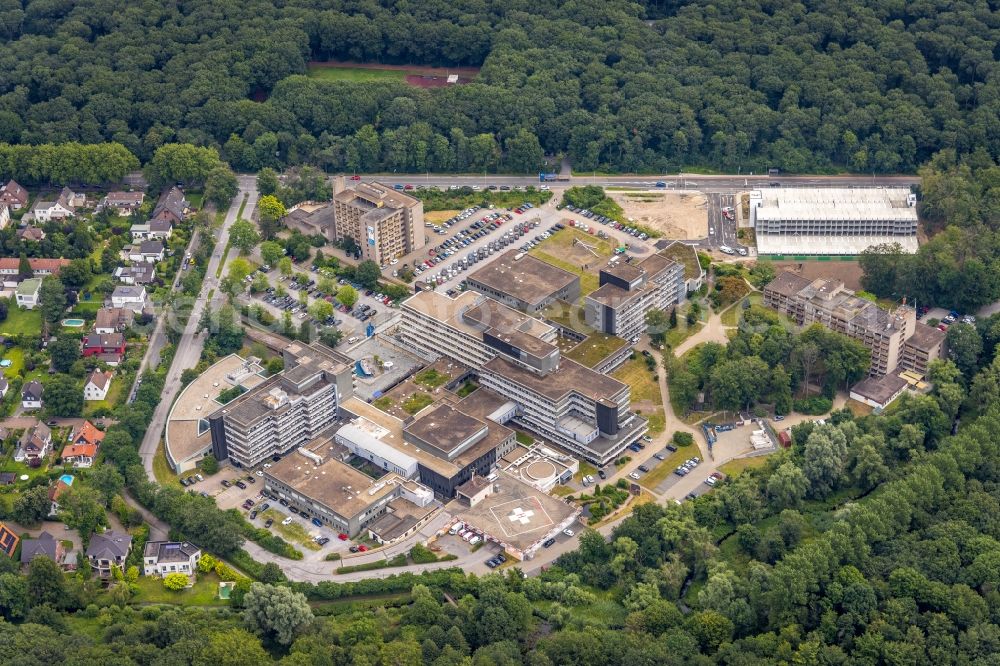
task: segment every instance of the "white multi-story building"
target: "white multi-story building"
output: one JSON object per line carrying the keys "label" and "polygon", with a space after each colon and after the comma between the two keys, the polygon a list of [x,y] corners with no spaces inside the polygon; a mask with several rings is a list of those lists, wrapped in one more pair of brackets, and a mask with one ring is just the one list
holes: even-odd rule
{"label": "white multi-story building", "polygon": [[149,541],[145,545],[143,556],[143,575],[148,576],[163,576],[173,573],[180,573],[190,576],[195,574],[197,570],[197,564],[201,557],[201,549],[188,542]]}
{"label": "white multi-story building", "polygon": [[588,326],[628,340],[633,340],[647,331],[646,314],[653,309],[665,310],[682,302],[686,296],[686,285],[683,265],[659,254],[654,254],[640,262],[631,264],[616,258],[599,272],[599,288],[585,297],[585,320]]}
{"label": "white multi-story building", "polygon": [[280,455],[306,444],[337,420],[340,400],[352,394],[352,362],[347,358],[319,343],[308,345],[294,343],[284,350],[285,370],[265,380],[246,393],[219,408],[207,418],[211,433],[213,453],[218,460],[229,460],[246,467],[252,467],[276,454]]}
{"label": "white multi-story building", "polygon": [[553,327],[481,295],[465,292],[453,300],[435,292],[420,292],[403,303],[401,333],[403,343],[428,358],[446,356],[473,369],[479,376],[480,384],[516,406],[505,417],[586,458],[602,465],[614,459],[626,446],[646,432],[648,421],[630,411],[629,386],[560,356]]}
{"label": "white multi-story building", "polygon": [[916,196],[904,188],[773,188],[754,192],[750,200],[750,223],[755,229],[758,253],[762,255],[855,255],[874,245],[898,242],[903,252],[914,253],[918,250]]}

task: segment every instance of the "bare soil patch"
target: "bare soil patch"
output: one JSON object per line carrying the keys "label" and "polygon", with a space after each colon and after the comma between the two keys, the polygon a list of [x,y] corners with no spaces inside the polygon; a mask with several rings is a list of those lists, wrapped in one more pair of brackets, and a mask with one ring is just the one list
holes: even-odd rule
{"label": "bare soil patch", "polygon": [[638,223],[661,232],[665,238],[685,240],[703,238],[707,235],[708,219],[707,209],[708,205],[707,196],[698,192],[666,192],[636,191],[632,192],[608,191],[607,195],[622,207],[625,216]]}
{"label": "bare soil patch", "polygon": [[777,270],[790,270],[808,279],[812,280],[822,277],[842,280],[847,288],[857,291],[861,289],[860,280],[862,275],[862,271],[857,261],[814,261],[801,262],[789,261],[774,262]]}

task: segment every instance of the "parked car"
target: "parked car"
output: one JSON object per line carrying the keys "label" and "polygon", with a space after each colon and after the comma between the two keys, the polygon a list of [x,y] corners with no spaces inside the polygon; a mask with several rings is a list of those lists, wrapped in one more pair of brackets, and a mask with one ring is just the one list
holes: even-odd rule
{"label": "parked car", "polygon": [[269,518],[265,521],[264,527],[266,528],[270,528],[273,524],[273,519]]}
{"label": "parked car", "polygon": [[286,526],[292,523],[293,518],[289,516],[284,519],[281,524],[285,526]]}

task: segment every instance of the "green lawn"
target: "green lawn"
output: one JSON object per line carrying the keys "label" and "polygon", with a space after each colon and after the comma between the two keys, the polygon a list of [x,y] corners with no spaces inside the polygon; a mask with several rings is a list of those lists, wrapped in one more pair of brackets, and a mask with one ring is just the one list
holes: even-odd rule
{"label": "green lawn", "polygon": [[428,394],[420,392],[415,392],[401,404],[403,410],[412,415],[417,413],[434,402],[434,398]]}
{"label": "green lawn", "polygon": [[116,376],[112,381],[111,386],[105,399],[100,401],[90,401],[84,403],[84,416],[88,416],[97,412],[102,409],[112,409],[117,405],[120,398],[128,383],[128,377],[122,377]]}
{"label": "green lawn", "polygon": [[466,397],[472,393],[478,388],[478,384],[473,381],[469,380],[464,383],[455,393],[461,398]]}
{"label": "green lawn", "polygon": [[307,71],[308,77],[328,81],[361,82],[378,81],[402,81],[406,75],[406,71],[347,67],[310,66]]}
{"label": "green lawn", "polygon": [[40,335],[42,319],[40,310],[28,310],[15,306],[10,308],[9,307],[7,319],[0,323],[0,334],[5,335],[31,335],[36,336]]}
{"label": "green lawn", "polygon": [[595,476],[597,475],[597,468],[590,464],[584,461],[580,461],[578,472],[573,477],[576,481],[581,481],[583,477],[588,475]]}
{"label": "green lawn", "polygon": [[154,456],[153,465],[153,471],[156,482],[162,485],[171,485],[179,488],[181,487],[178,476],[174,472],[172,468],[167,461],[163,442],[161,441]]}
{"label": "green lawn", "polygon": [[16,377],[24,365],[24,351],[19,347],[12,347],[3,354],[3,358],[11,361],[11,366],[3,370],[6,377]]}
{"label": "green lawn", "polygon": [[593,292],[599,287],[599,277],[596,272],[584,271],[580,266],[557,258],[542,251],[537,247],[529,251],[531,255],[549,264],[580,276],[581,296],[584,296]]}
{"label": "green lawn", "polygon": [[611,375],[616,379],[631,386],[631,398],[632,402],[647,400],[662,405],[658,383],[654,374],[649,371],[642,356],[637,355],[637,357],[628,361]]}
{"label": "green lawn", "polygon": [[686,447],[678,447],[678,450],[670,454],[647,474],[641,477],[638,483],[649,490],[654,490],[665,479],[685,460],[697,454],[698,450],[696,446],[690,446]]}
{"label": "green lawn", "polygon": [[529,446],[533,444],[534,440],[532,436],[522,431],[516,431],[515,438],[517,442],[525,446]]}
{"label": "green lawn", "polygon": [[441,373],[432,368],[417,373],[413,378],[415,383],[420,384],[428,388],[433,389],[442,385],[452,378],[449,375]]}
{"label": "green lawn", "polygon": [[310,550],[318,550],[322,547],[315,542],[302,525],[294,520],[289,525],[282,525],[282,521],[288,516],[274,508],[271,508],[259,515],[264,519],[271,518],[274,522],[271,529],[277,532],[287,541],[296,543]]}
{"label": "green lawn", "polygon": [[133,603],[157,603],[179,605],[204,606],[228,606],[228,601],[218,599],[218,585],[220,580],[215,573],[199,574],[196,582],[192,587],[177,591],[167,590],[163,585],[162,579],[150,577],[141,576],[137,582],[138,592],[133,599]]}
{"label": "green lawn", "polygon": [[728,476],[737,476],[744,471],[748,469],[753,469],[762,467],[768,463],[768,456],[756,456],[752,457],[738,458],[725,463],[719,467],[720,471]]}
{"label": "green lawn", "polygon": [[[581,296],[585,296],[599,287],[598,267],[603,266],[608,258],[614,254],[615,244],[571,227],[556,232],[528,253],[546,262],[580,276],[581,284]],[[577,239],[591,248],[592,252],[578,244],[573,244]]]}

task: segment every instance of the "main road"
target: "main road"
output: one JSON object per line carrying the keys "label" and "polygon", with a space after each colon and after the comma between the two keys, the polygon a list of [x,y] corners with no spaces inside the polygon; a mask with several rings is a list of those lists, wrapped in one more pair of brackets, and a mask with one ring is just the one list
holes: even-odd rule
{"label": "main road", "polygon": [[[229,230],[238,217],[245,198],[244,217],[248,219],[252,216],[258,199],[255,175],[239,176],[240,191],[233,201],[216,238],[216,244],[207,266],[201,290],[191,305],[190,314],[185,325],[170,367],[167,372],[161,399],[156,408],[139,450],[148,476],[153,480],[153,462],[172,403],[181,387],[180,377],[184,369],[195,367],[200,358],[207,332],[196,333],[203,312],[208,303],[215,312],[224,304],[225,298],[218,287],[219,280],[216,276],[220,263],[224,262],[228,247]],[[161,326],[175,326],[179,323],[168,311],[160,314],[163,319]]]}

